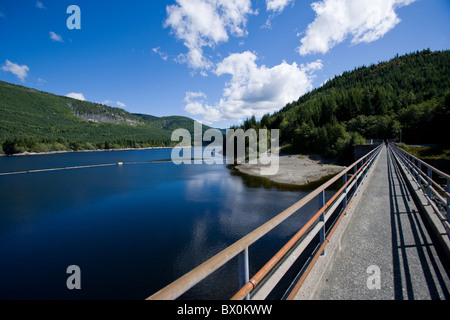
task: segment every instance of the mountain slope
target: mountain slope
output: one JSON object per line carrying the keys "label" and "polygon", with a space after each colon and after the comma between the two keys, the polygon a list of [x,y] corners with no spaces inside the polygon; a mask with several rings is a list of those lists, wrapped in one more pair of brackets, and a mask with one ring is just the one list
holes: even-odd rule
{"label": "mountain slope", "polygon": [[401,139],[408,143],[430,143],[448,146],[448,125],[450,121],[450,51],[434,52],[424,50],[399,57],[368,67],[364,66],[343,74],[332,79],[321,87],[301,97],[296,101],[287,105],[281,110],[271,115],[266,115],[258,122],[250,118],[244,123],[243,128],[258,128],[281,129],[281,142],[291,146],[291,150],[296,152],[315,153],[333,158],[345,158],[351,154],[353,146],[367,139]]}
{"label": "mountain slope", "polygon": [[3,147],[5,153],[17,153],[26,151],[37,152],[42,152],[66,150],[79,150],[170,146],[174,144],[170,141],[173,129],[185,128],[193,132],[194,120],[183,117],[167,117],[161,118],[145,115],[135,115],[124,110],[103,105],[59,96],[29,88],[0,81],[0,143]]}

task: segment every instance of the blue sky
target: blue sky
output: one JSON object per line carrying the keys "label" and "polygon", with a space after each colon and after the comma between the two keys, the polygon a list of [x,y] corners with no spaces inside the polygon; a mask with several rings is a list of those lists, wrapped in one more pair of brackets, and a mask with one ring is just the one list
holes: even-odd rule
{"label": "blue sky", "polygon": [[[432,50],[446,50],[450,48],[450,0],[322,0],[310,1],[288,0],[175,0],[168,1],[0,0],[0,79],[60,95],[66,95],[123,108],[129,112],[150,114],[158,116],[185,115],[223,129],[253,115],[260,117],[266,113],[272,113],[333,77],[356,67],[388,60],[394,56],[428,48]],[[66,12],[68,7],[74,4],[81,9],[81,29],[68,29],[66,22],[71,15]]]}

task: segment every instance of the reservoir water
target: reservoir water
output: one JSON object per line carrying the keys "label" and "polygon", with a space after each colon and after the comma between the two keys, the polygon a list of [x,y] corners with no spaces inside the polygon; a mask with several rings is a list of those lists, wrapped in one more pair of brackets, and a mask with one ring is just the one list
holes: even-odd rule
{"label": "reservoir water", "polygon": [[[0,173],[87,165],[114,164],[110,166],[24,173],[0,176],[0,299],[144,299],[194,268],[266,222],[305,196],[309,192],[300,188],[272,184],[267,180],[240,175],[225,165],[176,165],[169,161],[156,161],[170,159],[171,149],[74,153],[16,157],[0,157]],[[319,207],[315,201],[277,228],[269,235],[250,248],[250,266],[252,275],[301,227]],[[238,289],[237,262],[232,261],[203,283],[186,294],[184,299],[229,299]],[[66,281],[70,275],[65,272],[70,265],[79,265],[81,272],[81,290],[67,290]]]}

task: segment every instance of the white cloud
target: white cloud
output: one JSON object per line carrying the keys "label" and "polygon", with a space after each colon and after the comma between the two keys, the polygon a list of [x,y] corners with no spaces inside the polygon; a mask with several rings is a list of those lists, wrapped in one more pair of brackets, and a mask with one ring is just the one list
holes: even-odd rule
{"label": "white cloud", "polygon": [[301,46],[297,49],[301,55],[305,55],[313,53],[326,53],[333,47],[350,37],[352,44],[367,43],[375,41],[381,38],[401,21],[397,15],[396,10],[401,7],[412,3],[417,0],[325,0],[312,3],[312,8],[316,14],[316,18],[308,27],[305,35],[301,40]]}
{"label": "white cloud", "polygon": [[37,81],[39,85],[43,85],[48,82],[44,79],[40,78],[38,78]]}
{"label": "white cloud", "polygon": [[266,0],[267,10],[268,11],[272,11],[275,13],[281,13],[286,7],[288,5],[293,2],[295,1],[293,0]]}
{"label": "white cloud", "polygon": [[67,97],[83,101],[86,101],[86,99],[82,93],[70,93],[65,96]]}
{"label": "white cloud", "polygon": [[63,42],[63,40],[62,36],[59,35],[54,32],[50,31],[49,34],[50,35],[50,39],[52,39],[54,41],[59,42]]}
{"label": "white cloud", "polygon": [[[120,101],[116,101],[116,102],[107,99],[107,100],[102,101],[101,104],[104,105],[110,106],[114,106],[114,105],[120,108],[127,108],[127,105],[124,103]],[[85,97],[81,95],[82,98],[78,100],[86,100],[83,98]],[[77,95],[76,93],[75,95]]]}
{"label": "white cloud", "polygon": [[231,75],[231,79],[226,85],[223,92],[223,96],[217,104],[211,105],[205,103],[206,96],[202,93],[187,92],[185,100],[186,104],[185,110],[193,115],[202,115],[205,123],[210,124],[214,122],[225,120],[238,120],[253,116],[260,117],[267,113],[273,113],[312,89],[313,72],[322,68],[321,60],[305,65],[289,64],[283,61],[280,65],[271,68],[256,65],[257,57],[254,53],[247,51],[243,53],[232,54],[218,64],[215,72],[216,76]]}
{"label": "white cloud", "polygon": [[158,54],[161,58],[162,59],[165,61],[167,61],[169,57],[168,56],[168,55],[163,52],[160,51],[160,47],[154,47],[156,48],[152,48],[152,51],[156,54]]}
{"label": "white cloud", "polygon": [[125,108],[128,106],[124,103],[119,101],[116,102],[117,106],[119,106],[121,108]]}
{"label": "white cloud", "polygon": [[7,59],[5,65],[2,66],[2,70],[5,72],[10,72],[17,76],[22,82],[24,82],[30,70],[28,66],[24,65],[20,65],[12,62],[8,60]]}
{"label": "white cloud", "polygon": [[309,74],[311,74],[315,71],[322,70],[323,66],[323,62],[320,59],[313,62],[307,64],[306,67],[303,68],[303,70]]}
{"label": "white cloud", "polygon": [[36,2],[36,7],[40,9],[46,9],[45,5],[41,2],[39,1]]}
{"label": "white cloud", "polygon": [[271,14],[267,20],[263,28],[271,28],[271,21],[276,15],[281,14],[284,10],[290,3],[294,3],[295,0],[266,0],[266,7],[268,12],[271,12]]}
{"label": "white cloud", "polygon": [[207,99],[206,95],[202,92],[186,92],[186,95],[184,101],[186,102],[185,111],[192,115],[203,115],[207,112],[206,111],[203,105],[204,105],[204,99]]}
{"label": "white cloud", "polygon": [[186,62],[191,68],[198,69],[210,69],[213,65],[209,58],[205,57],[203,50],[204,47],[213,47],[222,42],[227,42],[230,35],[241,37],[247,34],[246,28],[247,16],[255,13],[251,8],[251,0],[176,0],[177,4],[167,6],[167,18],[165,22],[165,27],[170,27],[176,37],[184,41],[184,45],[188,48],[188,53],[178,57],[177,62]]}

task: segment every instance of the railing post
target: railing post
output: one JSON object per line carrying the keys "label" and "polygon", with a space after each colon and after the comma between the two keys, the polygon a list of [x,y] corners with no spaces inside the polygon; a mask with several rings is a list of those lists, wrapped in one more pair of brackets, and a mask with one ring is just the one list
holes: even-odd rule
{"label": "railing post", "polygon": [[412,170],[413,168],[411,164],[411,157],[409,154],[407,157],[408,162],[407,160],[407,164],[409,172],[414,179],[414,174]]}
{"label": "railing post", "polygon": [[[249,274],[249,260],[248,247],[246,247],[246,249],[238,255],[239,281],[239,288],[241,288],[246,284],[248,283],[250,279]],[[250,300],[250,294],[248,294],[245,298],[244,300]]]}
{"label": "railing post", "polygon": [[[343,208],[345,209],[347,207],[348,199],[347,195],[348,191],[348,187],[346,187],[344,191],[345,196],[343,200]],[[347,174],[346,172],[343,176],[343,185],[345,185],[346,184],[348,179]],[[347,214],[347,210],[345,214],[346,216]]]}
{"label": "railing post", "polygon": [[[325,216],[325,215],[325,211],[321,214],[320,221],[324,223],[324,224],[320,231],[320,244],[322,244],[325,242],[326,236]],[[319,198],[320,208],[322,208],[326,203],[325,194],[325,190],[319,194]],[[323,256],[325,255],[325,251],[324,249],[321,255]]]}
{"label": "railing post", "polygon": [[427,193],[430,203],[432,200],[432,189],[431,191],[432,185],[432,181],[431,183],[432,177],[432,169],[428,167],[427,170],[428,168],[428,176],[430,180],[429,182],[428,180],[428,184]]}
{"label": "railing post", "polygon": [[[416,169],[415,167],[414,169],[416,173],[416,181],[419,181],[419,178],[420,174],[418,170],[419,169]],[[416,165],[416,162],[414,159],[414,163],[416,166],[418,168],[418,166],[419,162],[418,161]]]}
{"label": "railing post", "polygon": [[[356,191],[359,187],[359,180],[357,176],[356,176],[355,177],[355,181],[356,181],[355,185],[355,189]],[[357,170],[358,170],[363,167],[362,166],[362,165],[360,162],[355,168],[355,176],[356,174]],[[358,167],[359,164],[359,168]]]}
{"label": "railing post", "polygon": [[[446,209],[447,215],[447,221],[450,225],[450,197],[447,197],[447,211]],[[450,179],[447,179],[447,192],[450,193]],[[447,233],[450,238],[450,229],[449,230],[448,228]]]}
{"label": "railing post", "polygon": [[418,165],[419,170],[418,175],[418,182],[420,188],[422,185],[422,178],[421,174],[422,168],[421,162],[419,162]]}

